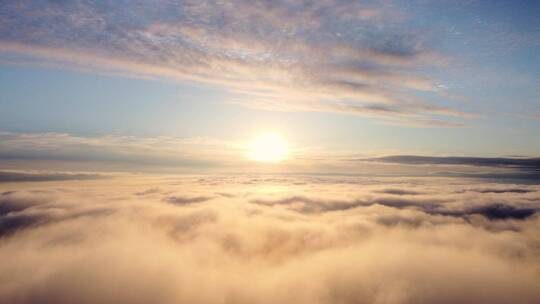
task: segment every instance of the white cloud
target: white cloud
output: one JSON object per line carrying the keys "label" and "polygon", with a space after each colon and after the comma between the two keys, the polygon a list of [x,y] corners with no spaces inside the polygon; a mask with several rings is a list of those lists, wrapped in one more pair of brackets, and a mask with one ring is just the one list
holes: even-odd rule
{"label": "white cloud", "polygon": [[[422,33],[404,25],[397,8],[383,3],[332,1],[301,2],[297,1],[185,1],[170,3],[165,1],[133,2],[127,11],[122,4],[77,1],[60,4],[28,0],[6,5],[0,13],[4,21],[0,29],[0,50],[5,54],[27,54],[44,58],[60,65],[86,70],[142,77],[164,77],[187,81],[202,82],[226,88],[236,96],[232,102],[252,107],[285,111],[327,111],[375,117],[385,122],[424,127],[453,127],[465,125],[463,118],[471,118],[470,114],[443,106],[431,100],[419,97],[419,93],[439,94],[438,82],[420,71],[426,68],[437,68],[445,65],[448,60],[430,48]],[[440,115],[458,117],[459,121],[451,121],[448,117],[441,119]],[[15,55],[11,62],[19,62]],[[450,96],[445,91],[440,96]]]}
{"label": "white cloud", "polygon": [[[478,302],[501,303],[535,303],[540,300],[538,271],[540,267],[537,236],[540,231],[540,223],[537,214],[521,219],[490,219],[482,215],[445,216],[430,213],[427,202],[439,201],[445,209],[464,210],[496,201],[511,206],[537,207],[539,186],[514,185],[530,192],[482,193],[473,190],[492,188],[502,189],[510,186],[469,180],[451,179],[394,178],[249,176],[231,175],[183,177],[130,175],[109,180],[14,184],[1,186],[0,206],[6,207],[0,216],[0,254],[3,258],[0,268],[0,301],[8,303],[37,303],[51,301],[58,303],[222,303],[227,301],[237,303],[357,303],[359,299],[368,303],[459,303]],[[254,200],[272,201],[290,197],[306,197],[305,205],[324,202],[325,206],[347,201],[375,201],[406,196],[418,203],[401,208],[377,204],[328,209],[321,213],[304,212],[289,205],[265,205],[249,203]],[[193,204],[170,204],[165,200],[171,197],[213,197]],[[380,193],[389,188],[420,192],[414,196]],[[219,191],[227,192],[229,196],[216,196]]]}

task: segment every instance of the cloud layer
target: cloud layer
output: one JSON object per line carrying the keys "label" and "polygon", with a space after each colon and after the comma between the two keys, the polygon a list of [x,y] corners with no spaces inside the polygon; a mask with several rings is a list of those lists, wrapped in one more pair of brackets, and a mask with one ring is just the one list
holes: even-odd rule
{"label": "cloud layer", "polygon": [[32,173],[26,172],[4,171],[0,171],[0,183],[5,182],[25,182],[48,181],[76,180],[80,180],[95,179],[103,178],[105,177],[97,174],[86,174],[52,173]]}
{"label": "cloud layer", "polygon": [[405,155],[400,155],[396,156],[390,156],[370,159],[367,161],[375,161],[391,163],[395,163],[419,165],[466,165],[492,167],[505,167],[525,169],[540,171],[540,158],[513,157],[515,158],[503,157],[443,157],[423,156]]}
{"label": "cloud layer", "polygon": [[358,177],[217,175],[213,176],[153,176],[131,175],[113,179],[41,183],[0,184],[0,254],[3,258],[0,268],[0,302],[19,303],[282,303],[536,303],[540,301],[539,217],[540,187],[529,185],[509,185],[454,178],[368,178]]}
{"label": "cloud layer", "polygon": [[4,61],[15,63],[36,63],[35,57],[47,58],[46,64],[66,66],[77,69],[143,77],[162,77],[199,82],[228,89],[231,93],[228,102],[261,109],[284,111],[315,111],[345,113],[379,118],[388,123],[436,127],[462,127],[470,114],[449,107],[434,100],[448,99],[451,95],[426,72],[443,66],[448,60],[432,47],[427,32],[411,26],[410,17],[390,2],[366,1],[205,1],[152,1],[118,2],[82,1],[57,2],[26,0],[4,4],[0,10],[0,50],[4,55]]}

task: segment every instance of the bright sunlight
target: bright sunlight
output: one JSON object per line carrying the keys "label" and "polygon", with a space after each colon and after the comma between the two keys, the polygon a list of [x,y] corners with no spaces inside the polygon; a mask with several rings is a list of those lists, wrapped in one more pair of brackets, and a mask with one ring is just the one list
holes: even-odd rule
{"label": "bright sunlight", "polygon": [[281,161],[285,159],[288,153],[288,145],[282,137],[277,134],[273,133],[268,133],[260,136],[253,141],[248,147],[248,157],[253,160],[263,162],[277,162]]}

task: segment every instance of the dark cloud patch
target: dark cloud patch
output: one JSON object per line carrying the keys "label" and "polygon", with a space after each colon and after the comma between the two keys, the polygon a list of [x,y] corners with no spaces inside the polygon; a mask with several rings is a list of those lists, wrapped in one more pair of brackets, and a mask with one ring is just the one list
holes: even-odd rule
{"label": "dark cloud patch", "polygon": [[40,190],[28,190],[22,191],[14,190],[12,191],[6,191],[0,194],[0,236],[10,235],[18,231],[36,227],[51,223],[55,223],[63,221],[75,220],[86,217],[97,217],[109,215],[116,211],[111,207],[106,207],[79,205],[74,205],[59,201],[55,194],[52,192]]}
{"label": "dark cloud patch", "polygon": [[34,227],[40,224],[47,222],[49,219],[47,216],[39,214],[22,214],[18,215],[9,215],[0,217],[0,237],[11,235],[17,231],[25,229],[30,227]]}
{"label": "dark cloud patch", "polygon": [[347,201],[314,199],[302,196],[294,196],[275,200],[257,199],[251,200],[250,203],[267,206],[273,206],[280,205],[287,206],[291,209],[303,213],[314,213],[336,211],[352,209],[367,204],[362,201]]}
{"label": "dark cloud patch", "polygon": [[523,220],[535,215],[538,209],[527,207],[521,207],[508,204],[498,203],[494,203],[468,208],[464,208],[460,210],[448,210],[443,208],[435,210],[423,210],[427,213],[433,215],[438,215],[456,217],[468,219],[473,215],[481,215],[490,220],[508,220],[512,219],[517,220]]}
{"label": "dark cloud patch", "polygon": [[153,194],[159,193],[161,192],[160,188],[156,188],[151,188],[140,192],[136,192],[135,195],[139,196],[143,196]]}
{"label": "dark cloud patch", "polygon": [[423,194],[420,192],[411,190],[397,189],[384,189],[376,192],[381,193],[396,195],[416,195]]}
{"label": "dark cloud patch", "polygon": [[494,182],[498,183],[519,184],[525,184],[536,185],[540,184],[540,172],[523,168],[508,168],[511,170],[519,170],[520,172],[511,171],[502,173],[495,172],[483,173],[474,173],[452,172],[436,172],[432,175],[437,176],[463,178],[485,179],[485,180]]}
{"label": "dark cloud patch", "polygon": [[32,204],[13,203],[12,201],[8,200],[0,200],[0,216],[2,216],[10,213],[13,212],[21,211],[32,206]]}
{"label": "dark cloud patch", "polygon": [[522,208],[504,204],[492,204],[486,206],[475,208],[470,211],[470,214],[480,214],[486,217],[491,220],[500,220],[513,219],[522,220],[530,217],[534,215],[537,210],[532,208]]}
{"label": "dark cloud patch", "polygon": [[427,214],[434,215],[439,215],[456,217],[467,218],[472,215],[481,215],[491,220],[505,220],[509,219],[522,220],[526,219],[534,215],[537,211],[535,208],[519,207],[507,204],[498,203],[494,204],[490,204],[469,208],[465,208],[461,210],[448,210],[441,200],[439,203],[433,202],[422,202],[410,200],[377,199],[376,203],[385,206],[400,209],[410,207],[415,207]]}
{"label": "dark cloud patch", "polygon": [[[495,158],[481,157],[444,157],[426,156],[404,155],[371,158],[355,158],[347,159],[347,161],[360,162],[370,162],[394,164],[398,164],[412,166],[425,166],[427,169],[430,166],[446,166],[445,171],[436,171],[436,167],[432,168],[429,172],[423,171],[412,175],[419,176],[450,177],[461,178],[473,178],[490,180],[494,182],[517,184],[540,184],[540,158],[521,158],[499,157]],[[457,166],[482,167],[486,169],[476,172],[464,170]],[[455,167],[449,169],[450,165]]]}
{"label": "dark cloud patch", "polygon": [[417,207],[425,211],[429,211],[434,210],[442,206],[442,203],[446,201],[442,200],[435,199],[425,200],[410,200],[404,199],[384,198],[380,198],[372,201],[368,204],[377,204],[389,207],[398,208],[398,209],[410,207]]}
{"label": "dark cloud patch", "polygon": [[53,181],[81,180],[101,179],[106,178],[106,176],[95,174],[78,174],[56,173],[24,173],[16,172],[0,171],[0,182],[30,182]]}
{"label": "dark cloud patch", "polygon": [[254,199],[249,202],[260,205],[269,206],[283,205],[289,207],[289,209],[303,213],[316,213],[347,210],[359,207],[364,207],[371,206],[376,204],[388,207],[399,209],[411,207],[417,207],[423,210],[430,211],[439,208],[444,200],[414,200],[387,198],[378,198],[370,200],[323,200],[310,198],[302,196],[294,196],[275,200]]}
{"label": "dark cloud patch", "polygon": [[[528,208],[518,207],[507,204],[489,204],[472,207],[464,207],[456,209],[449,209],[445,204],[451,201],[443,199],[429,199],[415,200],[396,198],[377,198],[369,200],[324,200],[309,198],[301,196],[293,196],[285,198],[273,200],[265,200],[261,199],[251,200],[250,203],[266,206],[284,206],[288,209],[294,211],[307,214],[347,210],[359,207],[365,207],[377,205],[398,209],[403,209],[412,208],[423,212],[429,215],[435,215],[457,217],[466,219],[473,215],[481,215],[490,220],[505,220],[510,219],[523,220],[535,214],[537,210],[533,208]],[[394,218],[382,220],[384,225],[393,226]],[[420,225],[414,221],[403,221],[404,224],[415,226]]]}
{"label": "dark cloud patch", "polygon": [[398,155],[396,156],[391,156],[366,159],[357,159],[357,160],[378,162],[417,165],[466,165],[473,166],[496,167],[527,169],[538,171],[540,171],[540,158],[494,158],[472,157],[439,157],[425,156],[403,155]]}
{"label": "dark cloud patch", "polygon": [[116,212],[116,210],[112,208],[108,207],[102,207],[100,208],[96,208],[74,211],[69,213],[55,218],[55,221],[60,221],[73,220],[86,217],[94,218],[98,217],[107,216],[112,214]]}
{"label": "dark cloud patch", "polygon": [[160,218],[156,220],[156,225],[162,227],[164,226],[167,227],[167,234],[177,242],[182,242],[189,241],[191,236],[189,233],[206,224],[216,223],[219,219],[219,215],[215,212],[207,211],[202,212],[195,212],[191,214],[180,216],[165,216]]}
{"label": "dark cloud patch", "polygon": [[[0,237],[11,235],[16,232],[41,226],[52,223],[58,223],[64,221],[75,220],[86,217],[94,218],[113,214],[115,210],[108,208],[97,208],[95,209],[83,210],[64,213],[65,214],[57,214],[43,210],[35,210],[32,212],[23,212],[25,211],[0,216]],[[68,210],[62,210],[65,212]]]}
{"label": "dark cloud patch", "polygon": [[532,208],[517,207],[512,205],[499,203],[495,204],[491,204],[470,208],[465,208],[461,210],[448,210],[446,206],[441,201],[440,203],[432,202],[420,202],[409,200],[398,200],[380,199],[375,201],[382,205],[399,209],[410,207],[414,207],[430,215],[438,215],[458,217],[466,218],[472,215],[480,214],[491,220],[503,220],[510,219],[523,220],[535,214],[537,210]]}
{"label": "dark cloud patch", "polygon": [[527,193],[536,192],[535,190],[518,188],[499,189],[495,188],[487,188],[483,189],[479,189],[469,190],[471,191],[481,193],[493,193],[497,194],[506,193],[510,193],[523,194]]}
{"label": "dark cloud patch", "polygon": [[391,216],[392,215],[388,215],[384,216],[381,216],[376,219],[377,223],[384,226],[391,227],[400,226],[404,226],[413,228],[417,228],[421,226],[424,222],[421,218],[412,217],[408,217],[395,215]]}
{"label": "dark cloud patch", "polygon": [[207,196],[183,197],[184,196],[171,196],[164,199],[165,202],[176,205],[185,205],[199,203],[205,202],[210,200],[214,198]]}
{"label": "dark cloud patch", "polygon": [[47,199],[45,197],[33,195],[27,195],[26,193],[15,191],[5,191],[0,196],[0,216],[3,216],[13,212],[18,212],[34,206],[47,203]]}

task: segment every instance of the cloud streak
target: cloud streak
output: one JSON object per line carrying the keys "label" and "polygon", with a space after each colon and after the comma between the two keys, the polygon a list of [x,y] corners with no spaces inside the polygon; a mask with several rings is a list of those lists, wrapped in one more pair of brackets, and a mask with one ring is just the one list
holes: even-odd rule
{"label": "cloud streak", "polygon": [[[105,166],[111,168],[118,166],[120,170],[130,169],[135,170],[145,167],[154,167],[159,168],[169,167],[198,168],[198,169],[218,166],[227,167],[238,163],[238,156],[242,154],[245,148],[239,142],[229,142],[206,138],[149,137],[143,137],[108,135],[88,137],[62,133],[18,133],[0,132],[0,159],[7,161],[23,161],[27,163],[42,161],[51,161],[67,164],[71,163],[80,168],[83,162],[89,163],[89,170]],[[91,178],[93,176],[70,176],[52,175],[48,177],[42,175],[33,177],[35,179],[70,178],[74,179]],[[4,176],[4,179],[32,179],[30,175],[24,175],[10,174]],[[228,158],[232,162],[226,162]]]}
{"label": "cloud streak", "polygon": [[365,161],[371,161],[393,163],[421,165],[425,164],[440,165],[470,165],[475,166],[498,167],[520,168],[523,169],[540,170],[540,158],[508,158],[500,157],[496,158],[482,157],[439,157],[425,156],[403,155],[399,155],[397,156],[391,156],[368,159]]}
{"label": "cloud streak", "polygon": [[[435,156],[398,155],[392,156],[358,159],[350,159],[347,161],[375,163],[397,164],[411,166],[425,166],[453,168],[451,171],[433,171],[434,175],[463,177],[476,178],[499,179],[529,180],[532,182],[540,181],[540,158],[530,157],[485,157]],[[489,172],[470,172],[460,171],[459,167],[463,168],[474,167],[480,167],[493,169],[495,171]],[[512,190],[507,191],[512,193]]]}
{"label": "cloud streak", "polygon": [[77,174],[55,173],[28,173],[22,172],[4,171],[0,171],[0,183],[5,182],[29,182],[44,181],[81,180],[96,179],[107,178],[103,175],[93,174]]}
{"label": "cloud streak", "polygon": [[193,197],[172,196],[171,196],[163,200],[166,202],[175,205],[186,205],[200,203],[208,201],[212,199],[212,197],[207,197],[203,196]]}
{"label": "cloud streak", "polygon": [[323,1],[278,1],[270,3],[263,1],[182,1],[174,4],[166,1],[137,1],[130,4],[129,15],[121,3],[104,3],[97,1],[77,1],[62,3],[26,0],[4,5],[0,11],[3,22],[0,28],[0,51],[13,63],[24,62],[27,55],[47,58],[49,63],[81,69],[144,77],[162,77],[205,83],[225,88],[231,92],[229,102],[259,109],[286,111],[316,111],[344,113],[378,118],[385,122],[424,127],[461,127],[468,124],[463,120],[473,115],[435,102],[436,98],[424,98],[419,95],[431,94],[435,97],[444,97],[434,79],[420,71],[444,65],[447,59],[434,50],[421,31],[414,30],[398,16],[402,13],[393,6],[375,2]]}

